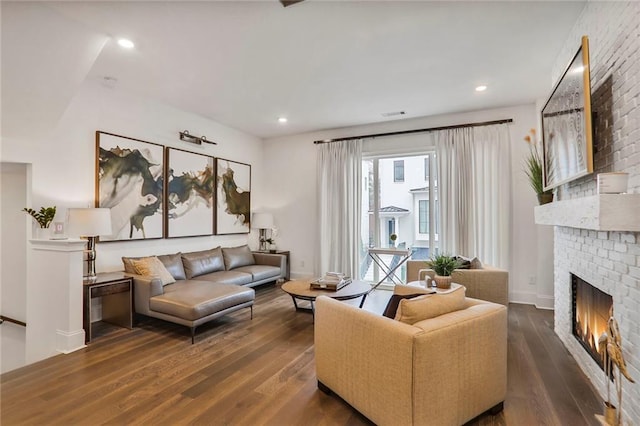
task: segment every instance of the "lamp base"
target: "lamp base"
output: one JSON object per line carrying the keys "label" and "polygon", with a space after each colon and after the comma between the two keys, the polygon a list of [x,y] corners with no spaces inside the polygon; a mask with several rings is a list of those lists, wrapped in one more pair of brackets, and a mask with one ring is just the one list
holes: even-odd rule
{"label": "lamp base", "polygon": [[96,270],[95,265],[96,253],[95,246],[97,238],[96,236],[90,236],[86,237],[88,241],[87,248],[87,279],[96,279]]}
{"label": "lamp base", "polygon": [[267,251],[266,236],[266,229],[262,228],[258,231],[260,232],[259,242],[260,240],[259,251],[263,252]]}

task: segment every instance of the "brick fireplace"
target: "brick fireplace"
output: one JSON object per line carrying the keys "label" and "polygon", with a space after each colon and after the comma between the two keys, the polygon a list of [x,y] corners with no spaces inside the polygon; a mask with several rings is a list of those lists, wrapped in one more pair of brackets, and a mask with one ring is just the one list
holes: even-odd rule
{"label": "brick fireplace", "polygon": [[[640,229],[640,194],[622,194],[618,195],[599,195],[560,201],[535,208],[536,224],[554,225],[554,251],[555,331],[604,400],[606,393],[606,382],[604,373],[600,366],[573,334],[573,298],[572,273],[612,297],[615,317],[619,323],[624,354],[630,374],[640,383],[640,237],[638,233]],[[640,424],[640,385],[624,381],[623,416],[629,424]]]}
{"label": "brick fireplace", "polygon": [[[606,2],[591,1],[586,3],[582,13],[569,33],[564,46],[558,56],[550,77],[551,82],[557,81],[566,68],[568,59],[574,54],[582,35],[589,35],[592,97],[592,110],[594,115],[594,174],[558,187],[556,191],[556,202],[536,208],[536,223],[554,225],[554,289],[555,331],[603,398],[606,394],[605,377],[597,363],[583,348],[572,333],[571,272],[612,297],[615,316],[619,324],[623,342],[623,350],[630,373],[636,380],[636,384],[624,383],[623,411],[625,424],[640,425],[640,205],[637,200],[640,195],[640,52],[640,3],[632,1]],[[604,172],[629,172],[629,194],[604,196],[596,194],[595,174]]]}

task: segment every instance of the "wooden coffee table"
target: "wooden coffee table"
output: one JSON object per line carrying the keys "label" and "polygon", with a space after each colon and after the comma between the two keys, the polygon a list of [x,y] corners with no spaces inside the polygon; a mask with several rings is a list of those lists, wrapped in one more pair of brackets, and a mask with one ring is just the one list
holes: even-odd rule
{"label": "wooden coffee table", "polygon": [[[355,299],[361,297],[362,299],[359,306],[361,309],[367,297],[372,288],[369,283],[361,281],[354,281],[337,291],[333,291],[321,289],[310,289],[310,280],[295,280],[283,283],[281,289],[291,296],[296,310],[305,311],[314,313],[314,303],[317,297],[322,296],[327,296],[337,300],[346,300]],[[298,305],[298,300],[305,300],[310,302],[310,308]]]}

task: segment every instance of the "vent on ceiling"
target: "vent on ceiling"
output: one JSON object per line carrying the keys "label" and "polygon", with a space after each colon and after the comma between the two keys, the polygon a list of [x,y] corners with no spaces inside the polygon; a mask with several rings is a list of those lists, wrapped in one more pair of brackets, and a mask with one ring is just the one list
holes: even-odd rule
{"label": "vent on ceiling", "polygon": [[396,116],[405,115],[405,111],[396,111],[394,112],[390,112],[382,113],[381,115],[384,117],[392,117]]}

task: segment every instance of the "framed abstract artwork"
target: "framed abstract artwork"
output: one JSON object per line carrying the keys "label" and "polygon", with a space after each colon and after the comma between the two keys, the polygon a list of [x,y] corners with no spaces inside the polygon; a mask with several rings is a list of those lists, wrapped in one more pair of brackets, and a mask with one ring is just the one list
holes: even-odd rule
{"label": "framed abstract artwork", "polygon": [[251,180],[251,165],[219,158],[216,158],[216,198],[217,198],[215,215],[216,221],[216,235],[250,233],[250,202]]}
{"label": "framed abstract artwork", "polygon": [[213,157],[172,148],[167,148],[166,159],[167,168],[166,175],[166,201],[165,205],[167,238],[209,235],[213,234],[214,217],[215,181],[214,159]]}
{"label": "framed abstract artwork", "polygon": [[96,207],[109,208],[111,212],[113,234],[109,236],[101,236],[101,241],[114,241],[162,238],[164,234],[163,218],[164,146],[153,143],[100,131],[96,131]]}

